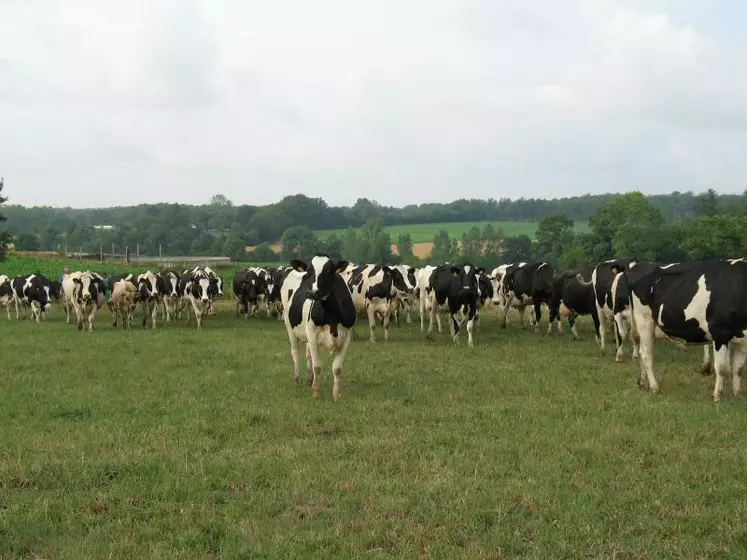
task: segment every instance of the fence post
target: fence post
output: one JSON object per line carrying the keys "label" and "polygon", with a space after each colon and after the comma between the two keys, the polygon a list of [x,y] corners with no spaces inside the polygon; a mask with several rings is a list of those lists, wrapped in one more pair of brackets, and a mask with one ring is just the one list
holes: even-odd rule
{"label": "fence post", "polygon": [[129,255],[129,248],[127,245],[125,248],[125,262],[128,263],[130,262]]}

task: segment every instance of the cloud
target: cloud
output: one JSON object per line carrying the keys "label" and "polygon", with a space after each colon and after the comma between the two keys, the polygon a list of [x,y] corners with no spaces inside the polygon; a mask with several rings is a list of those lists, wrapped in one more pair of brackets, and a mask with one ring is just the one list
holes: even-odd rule
{"label": "cloud", "polygon": [[323,197],[333,204],[348,204],[363,196],[394,205],[467,197],[548,197],[636,189],[651,193],[712,188],[725,192],[743,192],[746,163],[738,147],[747,141],[747,79],[740,70],[747,60],[747,48],[733,24],[747,16],[747,8],[736,2],[579,0],[566,2],[505,0],[462,3],[442,0],[430,3],[384,1],[369,5],[330,0],[323,6],[302,1],[258,2],[190,0],[134,1],[122,6],[80,0],[63,4],[9,3],[0,22],[0,175],[6,176],[6,191],[16,203],[88,206],[163,201],[201,203],[220,191],[237,203],[263,204],[297,192]]}

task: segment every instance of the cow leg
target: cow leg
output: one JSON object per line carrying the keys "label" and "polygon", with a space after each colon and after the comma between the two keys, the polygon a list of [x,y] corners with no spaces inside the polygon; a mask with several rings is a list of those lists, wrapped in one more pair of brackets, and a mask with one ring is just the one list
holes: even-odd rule
{"label": "cow leg", "polygon": [[309,321],[306,326],[307,340],[307,350],[310,354],[313,371],[313,375],[311,387],[313,397],[319,397],[319,383],[321,376],[321,361],[319,355],[318,344],[315,331],[317,327],[316,327]]}
{"label": "cow leg", "polygon": [[615,361],[620,364],[623,360],[624,350],[624,343],[627,333],[622,314],[618,313],[614,315],[613,322],[613,330],[615,337],[617,347]]}
{"label": "cow leg", "polygon": [[158,312],[158,303],[156,303],[152,306],[151,315],[151,326],[154,330],[156,327],[157,318]]}
{"label": "cow leg", "polygon": [[93,331],[93,325],[94,317],[96,313],[96,306],[97,305],[93,304],[93,308],[90,312],[88,316],[88,331],[91,332]]}
{"label": "cow leg", "polygon": [[342,368],[347,349],[350,342],[350,337],[346,335],[341,349],[335,354],[333,362],[333,400],[338,401],[340,397],[340,380]]}
{"label": "cow leg", "polygon": [[476,309],[470,309],[467,322],[468,344],[469,348],[474,348],[474,342],[473,333],[479,316],[478,315]]}
{"label": "cow leg", "polygon": [[538,329],[539,329],[541,317],[541,302],[535,302],[534,305],[535,319],[536,321],[534,326],[534,330],[536,333]]}
{"label": "cow leg", "polygon": [[373,304],[369,301],[366,306],[367,315],[368,317],[370,334],[369,338],[369,342],[373,344],[377,341],[375,339],[376,317],[376,313]]}
{"label": "cow leg", "polygon": [[579,335],[577,330],[576,323],[578,316],[579,315],[573,314],[568,318],[568,320],[570,329],[574,340],[579,340]]}
{"label": "cow leg", "polygon": [[[514,297],[513,293],[509,293],[505,301],[503,313],[502,317],[499,321],[501,328],[506,328],[507,315],[510,309],[513,304]],[[522,314],[522,325],[523,323],[523,308],[519,310]]]}
{"label": "cow leg", "polygon": [[747,359],[747,348],[736,344],[735,342],[730,345],[732,347],[731,366],[733,381],[733,395],[736,399],[740,396],[741,390],[741,373]]}
{"label": "cow leg", "polygon": [[600,352],[600,356],[603,356],[605,352],[606,333],[607,325],[607,317],[603,309],[596,303],[598,317],[600,322],[599,335]]}
{"label": "cow leg", "polygon": [[711,349],[711,343],[704,345],[704,355],[703,362],[701,366],[700,371],[702,375],[711,375],[711,368],[713,360]]}
{"label": "cow leg", "polygon": [[313,366],[311,353],[308,343],[305,346],[305,352],[307,375],[307,383],[310,387],[313,383]]}
{"label": "cow leg", "polygon": [[420,319],[420,323],[421,333],[425,333],[425,324],[426,304],[425,297],[420,293],[419,303]]}
{"label": "cow leg", "polygon": [[659,392],[659,387],[653,371],[653,350],[655,341],[654,330],[655,328],[653,319],[643,306],[638,302],[636,302],[636,312],[641,316],[634,319],[637,327],[640,339],[640,350],[641,372],[638,385],[645,389],[645,384],[644,377],[647,378],[649,390],[654,393]]}
{"label": "cow leg", "polygon": [[391,304],[388,309],[384,313],[382,317],[382,324],[384,332],[384,338],[385,342],[389,342],[389,328],[391,317]]}
{"label": "cow leg", "polygon": [[459,338],[460,326],[456,316],[459,310],[453,310],[450,305],[449,313],[450,325],[450,330],[452,338],[454,344],[459,344]]}
{"label": "cow leg", "polygon": [[714,364],[716,379],[713,396],[715,402],[719,402],[721,393],[723,392],[723,388],[724,376],[728,374],[731,367],[731,353],[729,345],[724,344],[717,348],[716,349],[714,355]]}

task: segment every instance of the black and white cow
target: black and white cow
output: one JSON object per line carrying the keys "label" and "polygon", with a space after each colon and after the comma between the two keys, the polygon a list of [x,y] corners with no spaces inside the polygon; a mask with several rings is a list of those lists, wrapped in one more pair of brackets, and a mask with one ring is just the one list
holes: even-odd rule
{"label": "black and white cow", "polygon": [[[420,316],[421,332],[425,334],[425,317],[430,314],[433,301],[431,297],[432,291],[430,284],[430,278],[437,267],[431,265],[427,265],[417,270],[415,274],[419,303],[419,312]],[[442,332],[441,324],[439,317],[438,326],[438,333]]]}
{"label": "black and white cow", "polygon": [[142,323],[143,328],[147,328],[150,318],[150,327],[155,329],[158,310],[161,298],[158,288],[158,279],[154,273],[149,270],[137,276],[137,299],[143,312]]}
{"label": "black and white cow", "polygon": [[522,302],[527,298],[531,298],[534,309],[534,330],[538,330],[541,317],[541,307],[542,303],[549,305],[552,294],[552,290],[554,269],[550,264],[544,263],[534,263],[507,268],[503,281],[503,291],[506,297],[505,306],[501,326],[505,328],[505,319],[509,310],[516,300]]}
{"label": "black and white cow", "polygon": [[460,323],[457,319],[458,314],[466,315],[467,323],[468,343],[469,347],[474,347],[473,333],[477,315],[478,297],[478,277],[484,270],[470,264],[458,265],[446,264],[438,267],[432,272],[428,280],[431,291],[430,317],[428,335],[432,334],[434,317],[439,324],[440,332],[440,309],[446,309],[449,314],[449,323],[452,340],[456,345],[459,341]]}
{"label": "black and white cow", "polygon": [[166,270],[155,274],[157,284],[157,288],[160,298],[162,313],[162,317],[168,322],[175,316],[178,308],[178,303],[180,298],[179,289],[179,276],[174,270]]}
{"label": "black and white cow", "polygon": [[350,290],[357,314],[367,314],[369,325],[369,342],[376,343],[375,332],[377,318],[381,319],[384,332],[384,340],[389,341],[389,326],[392,314],[398,304],[397,291],[395,287],[395,277],[399,277],[400,285],[404,288],[400,273],[387,266],[371,264],[367,265],[348,265],[340,274]]}
{"label": "black and white cow", "polygon": [[237,314],[241,314],[248,318],[249,315],[256,314],[259,306],[261,296],[266,292],[265,276],[259,274],[253,269],[250,268],[236,273],[233,280],[233,289],[237,304]]}
{"label": "black and white cow", "polygon": [[725,375],[733,374],[733,395],[739,396],[741,389],[741,372],[747,357],[747,262],[744,258],[725,261],[709,261],[690,263],[676,263],[662,266],[632,262],[623,270],[630,290],[634,331],[640,339],[641,373],[639,384],[644,387],[644,376],[652,393],[660,390],[653,369],[653,350],[655,339],[662,336],[684,343],[709,345],[713,342],[716,379],[713,396],[717,403],[720,399]]}
{"label": "black and white cow", "polygon": [[267,298],[266,303],[269,317],[274,311],[277,315],[278,320],[282,321],[282,307],[281,288],[282,282],[287,275],[293,268],[289,266],[287,267],[279,267],[269,270],[269,278],[267,282]]}
{"label": "black and white cow", "polygon": [[207,274],[210,281],[210,288],[211,292],[208,304],[208,315],[215,315],[214,304],[215,300],[223,297],[224,294],[223,289],[223,279],[218,275],[209,267],[205,267],[201,269]]}
{"label": "black and white cow", "polygon": [[352,295],[339,272],[349,265],[344,261],[334,263],[328,256],[316,255],[308,267],[300,261],[292,261],[293,269],[287,273],[281,288],[283,315],[290,342],[294,373],[293,382],[299,382],[299,343],[306,343],[307,372],[313,396],[318,396],[321,371],[320,347],[325,348],[333,355],[333,397],[336,402],[340,397],[340,378],[345,355],[352,337],[351,331],[355,324],[357,315]]}
{"label": "black and white cow", "polygon": [[13,293],[13,297],[17,319],[20,318],[19,306],[23,306],[23,315],[26,316],[26,308],[30,308],[32,321],[40,322],[43,313],[51,310],[51,294],[50,289],[51,283],[46,277],[40,274],[32,274],[13,277],[11,282]]}
{"label": "black and white cow", "polygon": [[549,306],[549,321],[547,333],[549,336],[554,321],[558,320],[558,330],[561,330],[561,317],[567,317],[574,339],[580,338],[576,327],[576,320],[579,315],[591,315],[594,326],[596,337],[599,338],[599,320],[593,287],[589,284],[581,284],[576,277],[580,274],[582,279],[591,278],[591,272],[579,271],[562,271],[556,273],[553,278],[552,294]]}
{"label": "black and white cow", "polygon": [[180,291],[183,295],[183,300],[188,304],[187,309],[187,322],[190,322],[189,306],[190,304],[195,315],[197,329],[202,329],[203,317],[209,312],[212,299],[218,291],[216,278],[212,278],[204,269],[198,268],[191,271],[187,271],[180,279]]}
{"label": "black and white cow", "polygon": [[505,289],[505,283],[506,273],[520,267],[526,266],[527,262],[516,263],[512,263],[500,265],[491,271],[490,275],[493,291],[493,296],[492,303],[496,310],[498,320],[502,321],[502,325],[508,324],[508,314],[511,308],[515,309],[519,312],[522,322],[522,328],[526,329],[528,323],[532,327],[536,324],[532,302],[532,298],[526,295],[520,298],[514,297],[512,299],[511,307],[506,306],[508,293]]}
{"label": "black and white cow", "polygon": [[[577,278],[580,284],[593,287],[598,318],[600,322],[599,333],[600,353],[604,355],[606,340],[607,322],[611,323],[616,341],[616,362],[622,362],[624,351],[623,345],[632,322],[627,282],[620,271],[629,265],[632,261],[624,258],[617,261],[608,261],[598,264],[592,272],[590,282],[582,278]],[[632,340],[633,351],[632,355],[634,359],[638,358],[638,345]]]}
{"label": "black and white cow", "polygon": [[394,278],[394,285],[397,297],[397,304],[393,312],[395,321],[399,326],[399,317],[400,311],[404,312],[407,324],[412,324],[412,310],[415,305],[418,296],[417,291],[416,269],[407,265],[397,265],[391,268],[397,272]]}
{"label": "black and white cow", "polygon": [[93,323],[96,312],[101,306],[102,299],[106,302],[105,293],[106,288],[101,277],[89,271],[82,272],[78,271],[65,276],[62,284],[64,293],[66,312],[66,321],[69,322],[69,310],[71,306],[75,312],[77,329],[83,331],[87,322],[89,332],[93,331]]}
{"label": "black and white cow", "polygon": [[10,304],[14,301],[12,284],[11,283],[11,279],[6,275],[0,273],[0,306],[4,306],[6,309],[7,316],[9,320],[11,319],[10,310]]}

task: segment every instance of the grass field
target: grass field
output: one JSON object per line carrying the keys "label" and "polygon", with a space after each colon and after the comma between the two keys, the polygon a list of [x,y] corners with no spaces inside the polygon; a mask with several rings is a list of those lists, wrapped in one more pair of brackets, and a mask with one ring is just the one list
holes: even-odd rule
{"label": "grass field", "polygon": [[[398,235],[409,233],[414,243],[432,242],[435,236],[440,229],[448,232],[450,236],[460,239],[462,235],[475,226],[481,229],[490,223],[497,228],[501,228],[506,237],[524,234],[534,238],[537,227],[537,222],[504,221],[502,222],[460,222],[399,225],[385,227],[385,231],[390,234],[392,242],[396,242]],[[340,235],[346,230],[320,230],[316,231],[318,237],[323,239],[332,233]],[[584,231],[587,227],[586,223],[576,222],[576,231]]]}
{"label": "grass field", "polygon": [[611,356],[599,357],[588,323],[581,324],[582,342],[571,342],[569,333],[547,337],[519,330],[516,320],[503,332],[486,312],[473,350],[451,345],[446,334],[425,340],[416,326],[394,327],[389,344],[352,343],[343,369],[341,402],[332,402],[328,359],[319,399],[311,398],[309,387],[292,385],[288,344],[283,324],[267,319],[239,320],[226,300],[201,332],[178,322],[155,330],[113,330],[108,313],[99,312],[94,333],[81,333],[63,321],[58,306],[43,324],[0,318],[0,412],[0,558],[441,558],[735,558],[747,555],[747,413],[744,400],[711,401],[712,379],[696,374],[703,351],[659,343],[656,356],[663,395],[652,395],[635,388],[636,363],[615,364]]}

